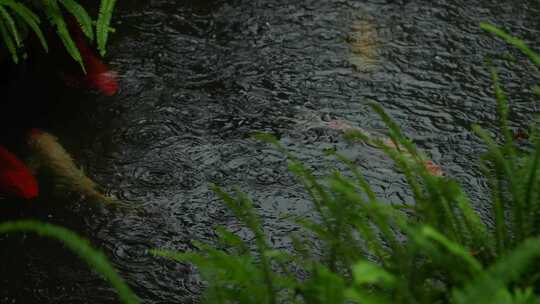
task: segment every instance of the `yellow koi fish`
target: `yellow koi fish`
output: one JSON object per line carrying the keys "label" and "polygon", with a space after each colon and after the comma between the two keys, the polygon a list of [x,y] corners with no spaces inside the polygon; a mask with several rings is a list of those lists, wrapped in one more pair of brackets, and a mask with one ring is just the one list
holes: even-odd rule
{"label": "yellow koi fish", "polygon": [[375,69],[378,59],[378,50],[380,43],[376,27],[374,23],[366,19],[354,21],[351,26],[351,31],[347,37],[347,41],[350,47],[350,52],[349,61],[355,68],[358,72],[370,72]]}
{"label": "yellow koi fish", "polygon": [[93,201],[107,203],[114,203],[115,200],[102,194],[99,190],[99,186],[87,176],[75,163],[72,157],[61,145],[56,137],[46,132],[32,128],[27,140],[28,147],[32,156],[32,164],[34,169],[44,173],[51,177],[54,183],[54,190],[60,194],[64,194],[68,192],[79,194],[84,198]]}

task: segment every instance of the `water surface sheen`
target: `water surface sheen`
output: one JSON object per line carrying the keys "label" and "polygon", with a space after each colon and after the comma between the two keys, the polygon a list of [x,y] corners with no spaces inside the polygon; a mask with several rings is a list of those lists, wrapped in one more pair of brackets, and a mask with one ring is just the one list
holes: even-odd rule
{"label": "water surface sheen", "polygon": [[[145,250],[156,247],[191,251],[193,240],[213,240],[215,226],[223,225],[249,238],[210,190],[210,182],[231,189],[236,185],[253,197],[275,247],[288,248],[287,235],[298,228],[278,218],[285,213],[312,216],[308,199],[286,169],[284,158],[272,148],[249,137],[255,131],[269,131],[310,167],[322,173],[335,164],[321,150],[336,147],[363,167],[369,180],[380,196],[393,203],[410,199],[403,179],[381,153],[365,146],[349,146],[337,131],[323,123],[337,119],[377,134],[385,134],[384,127],[367,105],[370,100],[379,103],[393,116],[406,133],[449,175],[455,177],[465,186],[479,210],[483,210],[486,186],[475,163],[484,147],[471,133],[470,125],[476,122],[495,133],[495,107],[484,58],[506,51],[516,56],[517,64],[501,64],[501,78],[514,80],[506,86],[512,98],[512,128],[524,128],[539,108],[528,88],[538,81],[538,71],[518,52],[479,30],[478,22],[487,21],[502,25],[540,50],[540,9],[537,1],[444,1],[260,0],[210,1],[143,0],[122,2],[114,18],[116,31],[110,44],[108,59],[121,76],[121,92],[111,99],[90,94],[67,96],[81,108],[58,120],[52,129],[92,177],[120,199],[140,207],[136,212],[111,212],[104,209],[47,200],[11,212],[12,217],[36,217],[73,228],[102,248],[145,303],[196,303],[202,282],[192,267],[150,257]],[[116,296],[106,284],[57,243],[29,236],[1,237],[7,248],[0,250],[4,271],[13,275],[1,278],[1,303],[116,303]],[[353,22],[368,21],[376,33],[376,62],[364,71],[351,64],[348,40]]]}

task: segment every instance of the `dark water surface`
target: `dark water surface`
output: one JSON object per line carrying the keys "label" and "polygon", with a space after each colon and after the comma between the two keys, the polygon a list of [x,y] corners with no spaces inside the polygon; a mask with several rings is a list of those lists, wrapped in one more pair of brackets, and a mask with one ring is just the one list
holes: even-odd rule
{"label": "dark water surface", "polygon": [[[121,93],[111,98],[87,94],[64,94],[60,102],[76,105],[63,116],[55,117],[50,129],[94,179],[119,198],[139,207],[137,212],[116,212],[62,200],[44,199],[29,205],[4,207],[7,218],[38,218],[75,229],[103,250],[145,303],[197,303],[201,282],[192,267],[148,256],[146,249],[158,247],[181,250],[192,250],[191,240],[212,240],[217,224],[245,234],[209,188],[211,182],[229,189],[237,185],[254,199],[275,247],[288,248],[287,235],[298,228],[278,218],[285,213],[311,216],[309,200],[286,169],[284,158],[270,146],[248,138],[255,131],[269,131],[279,136],[285,145],[313,168],[323,172],[334,164],[321,150],[336,147],[361,165],[380,196],[395,202],[409,199],[405,183],[380,152],[368,147],[347,145],[338,131],[327,127],[327,122],[336,119],[377,134],[384,134],[384,127],[367,105],[369,100],[380,103],[406,132],[447,174],[461,181],[481,211],[486,187],[475,164],[484,147],[471,133],[470,124],[477,123],[495,132],[495,106],[484,58],[507,51],[516,56],[517,64],[500,63],[502,79],[514,79],[507,83],[513,109],[511,120],[513,128],[525,128],[539,107],[528,87],[538,82],[538,71],[511,47],[481,32],[478,22],[491,21],[524,38],[535,49],[540,50],[540,5],[538,1],[368,1],[335,0],[129,1],[121,3],[114,18],[116,31],[110,44],[108,59],[121,76]],[[106,283],[55,241],[20,235],[1,238],[0,303],[117,303],[116,296]],[[347,42],[354,22],[368,22],[376,35],[376,60],[369,69],[356,69],[350,62],[350,46]]]}

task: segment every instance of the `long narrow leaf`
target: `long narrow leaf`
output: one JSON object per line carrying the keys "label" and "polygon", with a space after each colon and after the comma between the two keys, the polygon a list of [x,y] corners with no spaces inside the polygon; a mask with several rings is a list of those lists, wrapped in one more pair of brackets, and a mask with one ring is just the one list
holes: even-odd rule
{"label": "long narrow leaf", "polygon": [[530,267],[540,256],[540,238],[530,239],[525,241],[507,255],[503,256],[492,266],[488,268],[487,272],[481,274],[475,279],[460,290],[455,290],[453,294],[456,303],[497,303],[501,298],[501,291],[507,290],[509,284],[513,283],[526,272],[535,271]]}
{"label": "long narrow leaf", "polygon": [[84,34],[88,37],[90,41],[93,41],[94,37],[93,29],[92,24],[92,20],[85,9],[79,4],[74,0],[59,0],[70,14],[74,16],[81,28]]}
{"label": "long narrow leaf", "polygon": [[[508,187],[513,199],[511,206],[512,214],[511,218],[512,222],[513,232],[516,236],[516,240],[522,240],[523,238],[524,229],[522,218],[523,207],[522,198],[518,190],[520,186],[519,186],[514,172],[511,168],[510,161],[506,159],[502,151],[490,136],[483,129],[478,126],[473,126],[473,131],[487,144],[490,157],[497,171],[498,177],[504,176],[508,181]],[[500,178],[498,182],[502,182]]]}
{"label": "long narrow leaf", "polygon": [[50,21],[56,28],[57,33],[71,57],[80,64],[81,67],[84,71],[84,66],[81,55],[70,34],[66,24],[63,17],[62,13],[58,5],[57,0],[44,0],[44,4],[45,12],[49,18]]}
{"label": "long narrow leaf", "polygon": [[102,252],[92,248],[88,241],[83,239],[73,232],[61,227],[35,221],[18,221],[14,222],[8,222],[0,223],[0,233],[27,232],[32,232],[42,236],[53,238],[62,242],[72,251],[76,254],[90,266],[108,280],[116,290],[123,303],[139,303],[138,298],[124,281],[118,274]]}
{"label": "long narrow leaf", "polygon": [[489,255],[493,254],[495,250],[495,245],[493,239],[489,233],[486,226],[478,214],[472,207],[468,198],[461,188],[456,183],[452,182],[451,183],[447,183],[443,190],[444,195],[448,196],[448,192],[452,191],[456,194],[452,196],[452,198],[463,217],[463,221],[472,239],[472,244],[475,248],[479,248],[481,246],[486,246],[483,249],[487,250]]}
{"label": "long narrow leaf", "polygon": [[8,50],[11,55],[13,62],[18,63],[18,60],[17,49],[14,42],[12,37],[9,33],[8,29],[6,27],[4,20],[0,18],[0,34],[4,43],[6,46]]}
{"label": "long narrow leaf", "polygon": [[19,32],[16,26],[15,22],[9,13],[1,6],[0,7],[0,16],[4,21],[15,42],[15,44],[17,48],[21,47],[22,43],[22,41],[20,37]]}
{"label": "long narrow leaf", "polygon": [[23,4],[13,1],[5,0],[1,0],[0,4],[4,5],[10,8],[21,17],[37,36],[43,48],[48,52],[48,46],[42,31],[40,27],[40,21],[39,17],[35,14]]}
{"label": "long narrow leaf", "polygon": [[361,188],[366,194],[368,197],[370,201],[374,202],[377,200],[374,192],[369,184],[366,179],[360,171],[358,167],[354,165],[352,161],[348,159],[344,156],[338,153],[334,153],[338,160],[345,164],[354,175],[357,181],[357,182]]}
{"label": "long narrow leaf", "polygon": [[532,234],[532,233],[536,227],[534,227],[535,207],[540,207],[533,203],[534,198],[538,199],[534,194],[538,195],[538,189],[536,188],[538,179],[538,172],[540,164],[540,141],[536,141],[534,154],[532,157],[532,162],[526,168],[527,171],[526,175],[527,181],[525,187],[525,191],[524,212],[527,217],[526,224],[527,222],[527,230],[528,234]]}
{"label": "long narrow leaf", "polygon": [[[498,73],[495,67],[491,67],[492,80],[494,88],[497,105],[497,110],[499,117],[499,125],[500,129],[504,136],[505,141],[504,145],[505,151],[512,159],[515,157],[515,153],[513,145],[513,137],[509,128],[508,123],[509,107],[508,103],[508,99],[500,83]],[[513,161],[508,164],[512,165]],[[512,166],[511,169],[515,169]]]}
{"label": "long narrow leaf", "polygon": [[526,45],[524,41],[513,36],[498,28],[491,24],[487,23],[481,23],[480,26],[482,29],[487,31],[497,36],[502,39],[506,42],[516,47],[520,50],[532,60],[535,64],[540,66],[540,56]]}
{"label": "long narrow leaf", "polygon": [[96,26],[97,43],[98,49],[101,55],[101,56],[105,56],[106,52],[106,45],[108,38],[110,28],[109,28],[115,4],[116,4],[116,0],[101,0],[101,6],[100,4],[99,14]]}
{"label": "long narrow leaf", "polygon": [[463,247],[456,243],[450,240],[429,226],[425,226],[420,230],[423,236],[433,240],[445,247],[448,252],[457,257],[461,259],[469,266],[472,273],[480,273],[482,270],[482,266],[477,260],[472,257],[470,253],[466,251]]}
{"label": "long narrow leaf", "polygon": [[391,138],[395,144],[398,143],[397,148],[400,149],[400,145],[406,148],[407,152],[411,154],[415,158],[419,157],[419,153],[414,144],[403,135],[398,125],[390,117],[379,104],[375,103],[371,103],[370,105],[373,110],[379,115],[385,124],[389,129]]}

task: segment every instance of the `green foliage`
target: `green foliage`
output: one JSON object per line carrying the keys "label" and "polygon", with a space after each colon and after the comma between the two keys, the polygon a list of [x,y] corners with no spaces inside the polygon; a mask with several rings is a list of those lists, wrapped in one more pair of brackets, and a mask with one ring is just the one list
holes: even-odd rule
{"label": "green foliage", "polygon": [[489,23],[481,23],[480,26],[483,30],[487,31],[497,36],[502,39],[506,42],[516,47],[526,55],[529,57],[531,61],[537,65],[540,65],[540,55],[528,47],[524,41],[511,35]]}
{"label": "green foliage", "polygon": [[65,48],[72,58],[79,63],[84,71],[84,67],[81,55],[68,29],[66,22],[66,16],[71,15],[80,26],[82,31],[89,40],[93,41],[95,36],[97,37],[97,47],[103,57],[106,52],[106,44],[110,27],[110,22],[116,1],[112,0],[101,0],[99,15],[96,22],[95,34],[93,24],[94,22],[84,7],[79,4],[76,0],[45,0],[37,2],[30,2],[34,5],[25,4],[25,1],[19,0],[0,0],[0,30],[1,40],[11,55],[13,61],[17,63],[19,60],[19,50],[23,48],[24,44],[24,39],[23,35],[30,29],[38,38],[45,51],[48,51],[48,46],[42,30],[41,18],[46,17],[51,25],[56,31]]}
{"label": "green foliage", "polygon": [[139,300],[129,287],[117,273],[102,252],[92,248],[88,241],[83,239],[73,232],[64,228],[45,223],[34,221],[17,221],[13,222],[6,222],[0,223],[0,234],[4,234],[18,232],[32,232],[39,235],[56,239],[64,243],[70,250],[76,254],[83,260],[93,269],[107,279],[117,292],[120,298],[123,303],[139,303]]}
{"label": "green foliage", "polygon": [[104,56],[106,52],[106,44],[108,36],[110,30],[109,26],[112,15],[113,10],[117,0],[102,0],[100,5],[99,16],[96,27],[97,33],[97,44],[101,55]]}
{"label": "green foliage", "polygon": [[[535,134],[529,138],[535,149],[521,150],[517,148],[508,124],[509,105],[495,68],[491,69],[498,112],[501,142],[476,125],[472,129],[487,144],[487,153],[481,158],[481,165],[492,190],[490,210],[492,222],[482,218],[474,209],[469,198],[456,181],[449,178],[434,176],[428,172],[423,162],[425,158],[378,104],[371,105],[387,126],[396,150],[379,140],[373,140],[358,132],[349,132],[346,138],[367,142],[380,148],[393,160],[406,179],[412,191],[414,202],[406,204],[380,201],[359,168],[350,160],[336,152],[328,152],[350,169],[347,174],[337,171],[319,178],[269,134],[258,134],[256,138],[269,142],[287,156],[290,170],[304,187],[313,204],[317,219],[295,218],[295,222],[303,228],[303,237],[292,235],[294,250],[290,252],[278,251],[270,247],[251,201],[238,190],[233,197],[217,187],[213,188],[234,214],[254,234],[254,243],[246,242],[221,228],[218,242],[225,245],[226,250],[199,243],[199,252],[182,253],[154,249],[153,254],[195,264],[209,285],[205,299],[209,303],[539,303],[539,277],[536,273],[540,254],[540,180],[539,176],[540,140]],[[518,47],[535,62],[538,56],[521,41],[492,26],[483,23],[482,27]]]}

